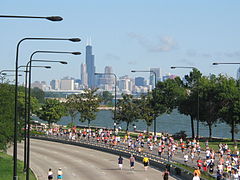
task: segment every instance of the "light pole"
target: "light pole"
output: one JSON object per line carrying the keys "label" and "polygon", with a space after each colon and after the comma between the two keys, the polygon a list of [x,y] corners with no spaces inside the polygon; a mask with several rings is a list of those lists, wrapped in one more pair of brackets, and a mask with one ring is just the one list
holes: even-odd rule
{"label": "light pole", "polygon": [[18,104],[17,100],[18,94],[18,71],[19,49],[22,42],[28,40],[48,40],[65,41],[78,42],[81,40],[78,38],[22,38],[17,44],[16,52],[15,69],[15,104],[14,121],[14,139],[13,156],[14,161],[13,176],[13,180],[17,180],[17,132],[18,114],[17,108]]}
{"label": "light pole", "polygon": [[[25,72],[24,70],[25,74],[25,93],[24,100],[25,98],[24,105],[25,103],[24,122],[24,173],[26,170],[26,156],[27,140],[26,136],[27,134],[27,73],[29,72],[27,68],[29,66],[22,66],[24,65],[20,66],[19,65],[18,69],[21,68],[26,68]],[[49,69],[52,67],[50,66],[33,66],[31,67],[38,68],[44,68]]]}
{"label": "light pole", "polygon": [[0,15],[0,18],[14,18],[29,19],[46,19],[50,21],[62,21],[63,19],[62,17],[58,16],[50,16],[46,17],[36,16],[20,16],[14,15],[16,16],[12,15]]}
{"label": "light pole", "polygon": [[67,62],[63,61],[44,60],[34,60],[32,59],[35,54],[38,53],[57,53],[66,54],[79,55],[82,53],[78,52],[74,52],[56,51],[36,51],[32,53],[30,57],[30,60],[27,64],[28,67],[29,65],[29,74],[28,97],[28,120],[27,125],[28,123],[27,136],[27,145],[26,168],[26,180],[29,180],[29,176],[30,158],[30,111],[31,103],[30,105],[31,88],[31,71],[32,63],[33,61],[38,62],[55,62],[63,64],[67,64]]}
{"label": "light pole", "polygon": [[117,77],[115,73],[95,73],[95,75],[114,75],[115,79],[115,87],[114,100],[115,98],[114,107],[114,134],[116,131],[116,105],[117,99],[116,101],[117,91],[117,87],[116,89],[117,81]]}
{"label": "light pole", "polygon": [[[155,71],[149,70],[132,70],[130,71],[134,73],[137,72],[146,72],[154,74],[155,79],[154,77],[155,81],[155,92],[154,90],[155,93],[153,94],[155,97],[153,97],[154,99],[154,107],[156,105],[156,91],[157,80],[157,76]],[[157,123],[156,125],[157,121],[156,123],[156,117],[154,117],[154,137],[156,137],[156,129]]]}
{"label": "light pole", "polygon": [[[13,152],[13,180],[17,180],[18,179],[17,172],[17,105],[18,85],[18,70],[17,72],[18,64],[18,57],[19,45],[20,45],[22,41],[29,39],[35,39],[33,38],[25,38],[20,41],[19,42],[17,45],[16,60],[15,65],[16,63],[15,72],[15,106],[14,111],[15,109],[14,116],[14,135],[13,139],[14,143]],[[63,18],[59,16],[50,16],[46,17],[32,16],[27,16],[9,15],[0,15],[0,18],[9,18],[32,19],[45,19],[51,21],[59,21],[63,20]]]}
{"label": "light pole", "polygon": [[[198,92],[197,101],[197,134],[196,136],[198,140],[199,136],[199,122],[200,118],[199,120],[200,116],[199,118],[200,110],[200,106],[199,91],[199,76],[197,79],[197,94]],[[171,69],[181,68],[186,69],[190,69],[195,70],[193,69],[199,70],[195,67],[191,66],[172,66]]]}

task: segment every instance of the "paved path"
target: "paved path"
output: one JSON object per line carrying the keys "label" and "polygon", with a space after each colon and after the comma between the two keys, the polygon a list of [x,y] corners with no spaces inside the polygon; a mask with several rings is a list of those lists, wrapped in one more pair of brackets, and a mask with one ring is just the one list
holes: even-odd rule
{"label": "paved path", "polygon": [[[94,150],[71,145],[57,143],[53,142],[31,139],[31,167],[36,174],[40,180],[46,180],[48,168],[52,168],[55,174],[57,169],[61,167],[64,173],[64,180],[92,180],[96,179],[101,180],[155,180],[162,180],[162,172],[151,168],[148,169],[148,171],[144,171],[142,164],[136,162],[135,170],[130,172],[129,165],[129,159],[124,159],[123,171],[118,169],[117,160],[118,157],[114,155]],[[23,144],[19,144],[18,149],[18,158],[22,160],[23,158]],[[11,148],[8,153],[12,153]],[[171,180],[175,178],[170,177]]]}

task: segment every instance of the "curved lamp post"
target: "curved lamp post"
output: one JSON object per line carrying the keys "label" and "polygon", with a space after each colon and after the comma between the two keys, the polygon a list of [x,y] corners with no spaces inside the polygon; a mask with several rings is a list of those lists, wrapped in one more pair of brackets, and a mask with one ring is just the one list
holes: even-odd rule
{"label": "curved lamp post", "polygon": [[[5,73],[2,73],[0,76],[2,84],[3,84],[4,80],[5,77],[16,76],[14,75],[9,75]],[[20,73],[18,76],[22,76]]]}
{"label": "curved lamp post", "polygon": [[[27,75],[29,71],[27,70],[27,66],[22,66],[24,65],[20,66],[19,65],[18,69],[21,68],[26,68],[25,72],[24,70],[25,74],[25,97],[24,95],[25,100],[24,105],[25,103],[25,110],[24,114],[25,112],[24,119],[24,171],[26,171],[26,149],[27,143],[26,139],[27,119]],[[52,67],[50,66],[33,66],[31,67],[38,68],[44,68],[49,69]]]}
{"label": "curved lamp post", "polygon": [[[157,77],[156,72],[151,70],[132,70],[130,71],[134,73],[137,72],[146,72],[153,73],[155,78],[154,77],[155,81],[155,91],[154,96],[155,94],[154,102],[156,105],[156,100],[155,102],[156,98],[156,91]],[[156,122],[156,116],[154,119],[154,135],[156,138],[156,125],[157,127]]]}
{"label": "curved lamp post", "polygon": [[[40,53],[49,53],[62,54],[66,54],[79,55],[82,53],[78,52],[74,52],[58,51],[36,51],[32,53],[30,57],[30,61],[27,63],[27,67],[26,70],[29,66],[29,82],[28,89],[28,109],[27,122],[28,126],[27,133],[27,150],[25,159],[24,163],[26,160],[26,180],[29,180],[29,176],[30,158],[30,110],[31,104],[30,100],[31,92],[31,72],[32,62],[55,62],[63,64],[67,64],[67,62],[63,61],[44,60],[34,60],[32,59],[35,54]],[[77,40],[73,40],[74,42]]]}
{"label": "curved lamp post", "polygon": [[[199,88],[197,88],[198,92],[197,107],[197,135],[196,136],[198,140],[199,136],[199,120],[200,116],[199,115],[200,111],[200,107],[199,92]],[[199,70],[195,67],[191,66],[172,66],[171,69],[181,68],[186,69],[192,69],[193,70],[194,69]],[[199,77],[197,80],[197,86],[199,86]]]}
{"label": "curved lamp post", "polygon": [[[22,41],[31,38],[24,38],[18,43],[17,48],[16,59],[16,63],[15,72],[16,70],[15,77],[15,101],[14,124],[14,135],[13,139],[14,144],[13,151],[13,180],[17,180],[18,179],[17,172],[17,102],[18,88],[17,90],[18,82],[18,70],[17,72],[18,64],[18,52],[19,46]],[[63,20],[63,18],[59,16],[49,16],[45,17],[35,16],[29,16],[5,15],[0,15],[0,18],[10,18],[31,19],[45,19],[51,21],[59,21]]]}
{"label": "curved lamp post", "polygon": [[28,90],[28,106],[27,110],[28,108],[27,115],[28,113],[27,118],[27,125],[28,123],[27,132],[27,146],[26,167],[26,180],[29,180],[29,175],[30,159],[30,115],[31,101],[30,96],[31,98],[31,69],[32,65],[31,67],[31,62],[51,62],[56,63],[67,64],[67,62],[65,61],[61,61],[45,60],[30,60],[28,65],[27,66],[29,65],[29,69],[28,74],[29,72]]}
{"label": "curved lamp post", "polygon": [[96,75],[114,75],[115,79],[115,87],[114,100],[115,98],[114,107],[114,134],[116,131],[116,101],[117,103],[116,99],[117,93],[116,87],[117,83],[117,77],[115,73],[93,73]]}
{"label": "curved lamp post", "polygon": [[22,42],[28,40],[48,40],[65,41],[78,42],[81,40],[78,38],[22,38],[17,44],[16,52],[15,69],[15,104],[14,121],[14,139],[13,156],[14,163],[13,174],[14,178],[12,179],[17,180],[17,132],[18,114],[17,108],[18,102],[17,103],[18,92],[18,71],[19,49]]}

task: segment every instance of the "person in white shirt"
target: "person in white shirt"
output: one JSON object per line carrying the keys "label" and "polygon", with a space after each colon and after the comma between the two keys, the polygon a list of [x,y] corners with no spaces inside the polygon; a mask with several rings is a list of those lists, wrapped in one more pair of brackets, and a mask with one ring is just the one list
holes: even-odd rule
{"label": "person in white shirt", "polygon": [[191,180],[200,180],[200,177],[196,175],[198,174],[196,173],[195,172],[193,179]]}
{"label": "person in white shirt", "polygon": [[48,175],[48,180],[52,180],[53,178],[53,173],[51,169],[52,168],[49,168]]}
{"label": "person in white shirt", "polygon": [[61,168],[59,168],[57,174],[57,180],[62,180],[63,178],[63,173]]}
{"label": "person in white shirt", "polygon": [[187,163],[188,161],[188,154],[185,154],[184,157],[184,162]]}

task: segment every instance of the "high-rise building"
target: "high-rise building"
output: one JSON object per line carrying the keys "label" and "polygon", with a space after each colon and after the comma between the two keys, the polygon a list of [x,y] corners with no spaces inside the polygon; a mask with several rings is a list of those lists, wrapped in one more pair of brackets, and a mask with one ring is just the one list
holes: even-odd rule
{"label": "high-rise building", "polygon": [[74,90],[74,80],[68,79],[62,79],[60,82],[60,90]]}
{"label": "high-rise building", "polygon": [[[160,68],[150,68],[150,71],[152,71],[156,73],[156,81],[161,81],[161,77],[160,79],[161,75],[161,73]],[[150,73],[150,83],[149,84],[155,87],[155,74],[154,73]]]}
{"label": "high-rise building", "polygon": [[123,93],[127,93],[130,94],[132,92],[133,88],[133,80],[131,79],[127,76],[122,76],[124,77],[120,77],[118,83],[119,90],[123,92]]}
{"label": "high-rise building", "polygon": [[239,69],[237,71],[237,79],[240,80],[240,66]]}
{"label": "high-rise building", "polygon": [[51,89],[55,90],[59,90],[60,88],[60,80],[52,80],[50,83],[50,85]]}
{"label": "high-rise building", "polygon": [[112,90],[115,84],[114,78],[115,78],[112,73],[113,73],[113,70],[111,66],[105,66],[104,72],[105,74],[104,79],[105,77],[105,88],[109,90],[109,89]]}
{"label": "high-rise building", "polygon": [[86,64],[83,64],[82,62],[81,67],[81,83],[84,88],[87,88],[88,86],[88,82],[87,69]]}
{"label": "high-rise building", "polygon": [[87,74],[88,84],[88,88],[94,88],[95,86],[95,74],[94,76],[95,71],[94,60],[94,55],[92,53],[92,47],[91,45],[87,45],[86,48],[86,62]]}
{"label": "high-rise building", "polygon": [[144,86],[144,78],[142,77],[136,77],[135,80],[135,85],[138,86]]}

